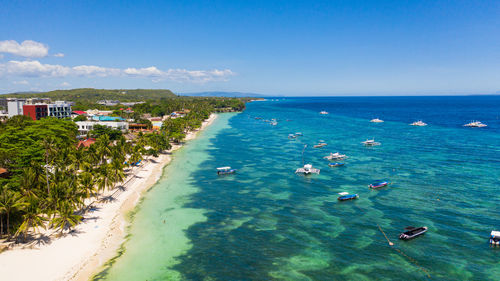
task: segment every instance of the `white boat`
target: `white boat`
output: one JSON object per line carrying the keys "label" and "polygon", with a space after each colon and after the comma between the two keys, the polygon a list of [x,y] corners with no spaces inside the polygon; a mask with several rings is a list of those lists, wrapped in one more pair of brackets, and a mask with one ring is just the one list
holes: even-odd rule
{"label": "white boat", "polygon": [[276,126],[278,124],[277,121],[271,121],[270,124],[274,126]]}
{"label": "white boat", "polygon": [[335,153],[330,153],[330,155],[323,157],[324,159],[333,160],[342,160],[347,158],[348,157],[344,154],[341,154],[337,152]]}
{"label": "white boat", "polygon": [[321,148],[328,145],[326,144],[328,143],[320,142],[312,147],[317,148]]}
{"label": "white boat", "polygon": [[489,241],[491,245],[500,245],[500,231],[492,231],[490,237],[490,241]]}
{"label": "white boat", "polygon": [[466,127],[487,127],[487,125],[482,123],[483,122],[477,121],[473,121],[469,123],[464,125]]}
{"label": "white boat", "polygon": [[414,122],[409,125],[416,126],[427,126],[427,124],[420,120],[415,122]]}
{"label": "white boat", "polygon": [[220,175],[228,174],[232,174],[236,172],[236,169],[233,169],[229,166],[225,166],[227,167],[221,167],[217,168],[217,174]]}
{"label": "white boat", "polygon": [[325,115],[330,114],[326,111],[321,111],[320,114]]}
{"label": "white boat", "polygon": [[295,173],[298,173],[306,175],[311,174],[318,174],[320,173],[320,169],[313,168],[311,164],[306,164],[302,167],[304,168],[298,168]]}
{"label": "white boat", "polygon": [[370,122],[375,123],[383,123],[384,121],[380,119],[376,118],[371,120],[370,121]]}
{"label": "white boat", "polygon": [[377,146],[382,144],[379,142],[375,142],[374,139],[370,139],[372,140],[367,140],[363,142],[362,143],[366,146]]}
{"label": "white boat", "polygon": [[296,136],[302,136],[304,135],[300,132],[296,132],[295,135]]}
{"label": "white boat", "polygon": [[288,137],[290,139],[295,139],[297,136],[294,134],[289,134]]}

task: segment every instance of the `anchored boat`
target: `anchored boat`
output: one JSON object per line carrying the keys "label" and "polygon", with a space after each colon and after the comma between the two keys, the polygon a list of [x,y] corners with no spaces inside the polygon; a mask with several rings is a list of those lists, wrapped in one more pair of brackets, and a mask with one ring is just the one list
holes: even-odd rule
{"label": "anchored boat", "polygon": [[492,245],[500,245],[500,231],[492,231],[490,237],[489,243]]}
{"label": "anchored boat", "polygon": [[427,126],[427,124],[420,120],[415,122],[414,122],[409,125],[416,126]]}
{"label": "anchored boat", "polygon": [[345,163],[333,162],[335,163],[329,163],[328,166],[331,167],[337,167],[345,165]]}
{"label": "anchored boat", "polygon": [[221,167],[217,168],[217,174],[219,175],[232,174],[236,172],[236,169],[232,169],[232,168],[228,166],[226,167]]}
{"label": "anchored boat", "polygon": [[384,187],[388,185],[389,183],[386,181],[377,181],[379,182],[375,182],[369,185],[369,187],[373,189],[378,188]]}
{"label": "anchored boat", "polygon": [[480,128],[483,127],[487,127],[487,125],[479,121],[473,121],[469,123],[464,125],[466,127],[476,127]]}
{"label": "anchored boat", "polygon": [[330,153],[330,155],[325,156],[324,159],[331,160],[343,160],[347,158],[348,157],[344,154],[341,154],[337,152],[335,153]]}
{"label": "anchored boat", "polygon": [[384,121],[378,118],[377,118],[370,120],[370,122],[375,123],[380,123],[384,122]]}
{"label": "anchored boat", "polygon": [[377,146],[382,144],[379,142],[375,142],[374,139],[370,139],[372,140],[367,140],[363,142],[362,143],[366,146]]}
{"label": "anchored boat", "polygon": [[338,199],[339,201],[343,201],[352,200],[359,198],[358,194],[350,194],[347,192],[342,192],[338,194],[342,196],[339,196]]}
{"label": "anchored boat", "polygon": [[399,239],[404,240],[409,240],[424,234],[428,229],[426,226],[422,227],[414,227],[410,226],[405,228],[406,231],[400,234]]}
{"label": "anchored boat", "polygon": [[313,168],[311,164],[305,164],[302,168],[298,168],[295,173],[298,173],[306,175],[313,174],[318,174],[320,173],[320,169]]}

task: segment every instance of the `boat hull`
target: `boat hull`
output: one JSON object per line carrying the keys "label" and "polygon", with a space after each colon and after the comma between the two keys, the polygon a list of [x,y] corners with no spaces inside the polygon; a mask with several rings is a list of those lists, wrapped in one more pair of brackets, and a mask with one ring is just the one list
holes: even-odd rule
{"label": "boat hull", "polygon": [[220,175],[234,174],[236,171],[235,169],[231,169],[233,170],[225,171],[217,171],[217,174]]}
{"label": "boat hull", "polygon": [[428,229],[427,227],[418,227],[402,233],[400,234],[399,239],[404,240],[410,240],[420,236],[426,233]]}
{"label": "boat hull", "polygon": [[352,194],[354,195],[346,195],[338,197],[338,200],[341,201],[345,201],[357,199],[359,196],[356,194]]}
{"label": "boat hull", "polygon": [[388,185],[388,182],[382,182],[384,183],[370,184],[369,186],[370,188],[375,189],[384,187]]}

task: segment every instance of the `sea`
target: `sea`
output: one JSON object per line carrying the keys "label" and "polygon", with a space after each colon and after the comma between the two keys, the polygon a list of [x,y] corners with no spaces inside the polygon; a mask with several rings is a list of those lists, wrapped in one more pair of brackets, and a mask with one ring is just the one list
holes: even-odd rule
{"label": "sea", "polygon": [[[220,114],[215,122],[187,145],[174,153],[174,160],[165,168],[161,180],[145,194],[137,208],[131,213],[127,239],[117,254],[93,280],[500,280],[500,247],[491,247],[488,242],[491,230],[500,230],[500,96],[435,97],[343,97],[273,98],[248,103],[245,112]],[[398,236],[409,226],[428,226],[428,233],[408,241],[399,240]],[[331,168],[323,157],[336,152],[348,155],[344,166]],[[321,170],[319,175],[296,175],[295,170],[308,163]],[[234,175],[217,176],[216,167],[230,166],[238,170]],[[336,199],[342,191],[359,195],[357,200],[340,202]],[[367,186],[376,180],[387,180],[391,185],[375,190]],[[489,126],[482,128],[469,128],[462,125],[477,119]],[[368,148],[361,143],[369,138],[382,144]],[[425,127],[409,126],[417,119],[427,123]],[[313,148],[320,140],[328,144],[322,148]],[[301,132],[303,136],[291,139],[287,135]],[[384,119],[384,123],[370,123],[373,118]],[[276,119],[276,125],[264,121]]]}

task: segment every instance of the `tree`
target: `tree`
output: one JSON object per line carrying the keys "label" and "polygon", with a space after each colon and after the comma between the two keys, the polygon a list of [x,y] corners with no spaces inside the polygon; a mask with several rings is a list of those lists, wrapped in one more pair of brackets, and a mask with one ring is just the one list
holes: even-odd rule
{"label": "tree", "polygon": [[87,121],[87,117],[83,115],[79,115],[77,116],[72,120],[75,122],[83,121]]}
{"label": "tree", "polygon": [[5,185],[7,186],[3,186],[0,192],[0,237],[4,234],[3,223],[3,214],[7,215],[6,216],[6,224],[7,236],[10,232],[10,217],[11,213],[17,210],[22,210],[26,205],[23,200],[21,194],[15,192],[10,189],[9,185]]}

